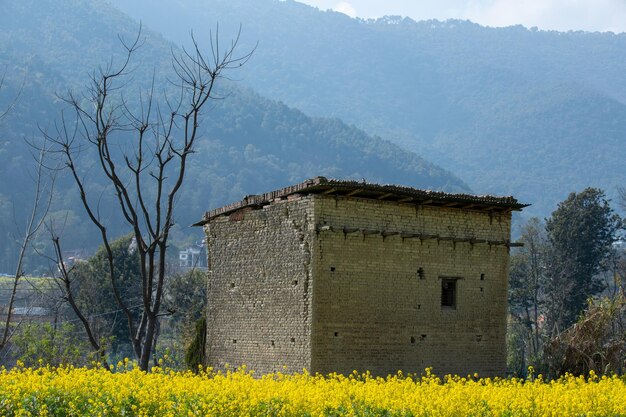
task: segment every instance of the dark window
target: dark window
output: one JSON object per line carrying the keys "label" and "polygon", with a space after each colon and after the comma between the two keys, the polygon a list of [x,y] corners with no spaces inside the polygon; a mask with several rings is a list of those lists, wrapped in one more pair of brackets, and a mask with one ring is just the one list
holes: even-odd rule
{"label": "dark window", "polygon": [[441,279],[441,304],[442,308],[447,309],[456,309],[456,301],[457,283],[457,279]]}

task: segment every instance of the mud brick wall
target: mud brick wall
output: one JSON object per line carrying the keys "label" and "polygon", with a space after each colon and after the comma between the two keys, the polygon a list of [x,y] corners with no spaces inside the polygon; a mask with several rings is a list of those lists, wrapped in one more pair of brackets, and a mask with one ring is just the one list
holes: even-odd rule
{"label": "mud brick wall", "polygon": [[[501,243],[510,238],[510,213],[493,214],[477,210],[415,205],[396,202],[317,194],[274,201],[260,209],[242,208],[227,215],[215,216],[205,227],[208,240],[209,276],[207,321],[208,325],[207,357],[210,365],[223,369],[227,363],[233,366],[244,364],[259,373],[282,370],[284,365],[289,371],[334,372],[370,371],[379,376],[399,371],[420,373],[429,366],[438,374],[459,374],[504,375],[506,362],[506,326],[508,271],[508,248]],[[454,306],[442,306],[442,280],[455,282]]]}
{"label": "mud brick wall", "polygon": [[[312,364],[313,371],[349,373],[353,370],[368,370],[381,376],[401,371],[418,373],[431,366],[438,375],[450,373],[461,374],[504,375],[506,367],[506,330],[508,263],[508,248],[503,245],[490,245],[483,240],[508,240],[510,235],[510,214],[491,216],[486,212],[426,206],[422,207],[385,201],[316,197],[316,217],[320,230],[313,252],[317,272],[314,278]],[[455,307],[442,307],[442,278],[456,281]],[[406,237],[413,235],[437,235],[442,239]],[[483,242],[472,244],[465,239]]]}
{"label": "mud brick wall", "polygon": [[307,197],[293,201],[281,201],[257,210],[247,208],[215,219],[205,226],[208,242],[208,260],[209,272],[207,318],[207,352],[208,364],[222,370],[228,363],[232,368],[244,364],[257,373],[281,371],[286,367],[290,371],[299,371],[310,367],[311,283],[310,247],[314,229],[312,205]]}

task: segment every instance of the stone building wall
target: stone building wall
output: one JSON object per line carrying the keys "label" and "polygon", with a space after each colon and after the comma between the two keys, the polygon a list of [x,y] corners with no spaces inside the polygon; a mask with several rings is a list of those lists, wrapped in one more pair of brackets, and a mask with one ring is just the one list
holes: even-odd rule
{"label": "stone building wall", "polygon": [[227,364],[236,367],[244,364],[259,373],[283,370],[299,371],[310,366],[311,282],[310,247],[314,229],[312,206],[308,197],[300,199],[278,202],[258,210],[245,208],[215,219],[205,226],[208,242],[208,257],[209,275],[207,313],[207,351],[208,363],[218,369],[224,369]]}
{"label": "stone building wall", "polygon": [[[332,372],[348,373],[355,369],[381,375],[402,371],[418,373],[431,366],[437,374],[455,373],[462,374],[478,372],[483,375],[501,375],[505,373],[506,355],[505,340],[506,328],[508,253],[505,245],[490,245],[486,241],[507,241],[510,231],[510,214],[490,216],[487,212],[413,205],[355,198],[315,196],[315,205],[319,232],[313,251],[316,268],[314,283],[312,346],[312,370],[323,373]],[[452,279],[456,284],[456,307],[442,307],[442,279]]]}

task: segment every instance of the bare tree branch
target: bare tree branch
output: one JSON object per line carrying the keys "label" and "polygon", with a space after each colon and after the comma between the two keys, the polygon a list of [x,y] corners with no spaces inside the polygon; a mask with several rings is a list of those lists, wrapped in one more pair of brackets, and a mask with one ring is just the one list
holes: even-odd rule
{"label": "bare tree branch", "polygon": [[72,288],[71,269],[66,267],[63,257],[60,242],[60,238],[54,233],[53,229],[50,229],[51,238],[53,243],[55,254],[60,275],[58,279],[59,285],[63,292],[63,297],[68,303],[77,317],[80,321],[84,328],[93,351],[98,354],[103,365],[108,369],[106,354],[104,347],[97,338],[88,319],[84,316],[75,299]]}
{"label": "bare tree branch", "polygon": [[[45,140],[36,159],[36,173],[34,178],[35,186],[31,210],[26,222],[26,226],[21,240],[19,243],[19,249],[16,268],[14,276],[12,289],[7,309],[7,314],[0,342],[0,352],[5,348],[13,333],[11,330],[11,323],[13,316],[13,310],[19,283],[24,274],[23,266],[25,257],[32,240],[40,229],[45,220],[51,205],[56,174],[56,171],[46,171],[44,161],[48,153],[48,145]],[[46,178],[46,172],[50,172],[53,174]]]}
{"label": "bare tree branch", "polygon": [[[5,109],[0,111],[0,121],[2,121],[16,105],[20,97],[24,87],[26,81],[23,81],[17,93],[11,102],[9,103]],[[0,90],[1,92],[5,84],[6,74],[6,67],[0,78]]]}

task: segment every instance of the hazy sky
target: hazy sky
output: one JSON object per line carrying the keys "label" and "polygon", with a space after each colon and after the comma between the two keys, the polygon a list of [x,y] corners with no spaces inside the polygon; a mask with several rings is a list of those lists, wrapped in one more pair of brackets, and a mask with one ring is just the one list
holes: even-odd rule
{"label": "hazy sky", "polygon": [[488,26],[505,26],[519,24],[529,27],[537,26],[541,29],[547,29],[564,31],[572,30],[626,32],[626,0],[344,0],[297,0],[303,3],[318,7],[323,10],[332,9],[349,15],[367,18],[388,15],[397,15],[408,16],[416,20],[435,19],[444,20],[448,18],[467,19]]}

